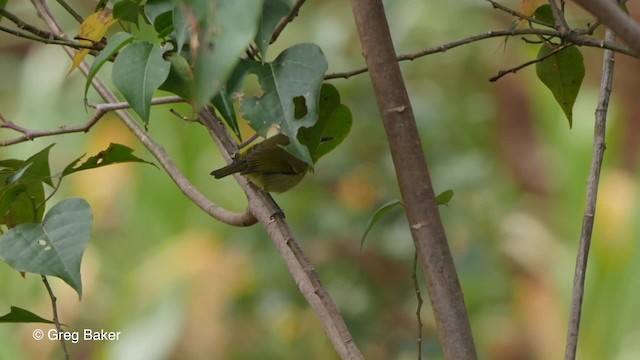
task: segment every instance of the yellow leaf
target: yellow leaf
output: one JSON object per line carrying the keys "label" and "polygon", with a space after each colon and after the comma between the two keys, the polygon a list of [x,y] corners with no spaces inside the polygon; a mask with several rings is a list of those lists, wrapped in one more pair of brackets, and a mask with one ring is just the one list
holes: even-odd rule
{"label": "yellow leaf", "polygon": [[[531,17],[539,7],[547,3],[547,0],[522,0],[522,1],[518,9],[518,12],[524,15]],[[521,21],[517,28],[522,28],[526,25],[527,21]]]}
{"label": "yellow leaf", "polygon": [[[113,19],[112,12],[110,9],[105,9],[89,16],[83,21],[78,30],[77,36],[79,43],[89,45],[99,42],[102,39],[106,32],[117,20]],[[71,73],[83,60],[90,51],[89,49],[82,49],[74,55],[73,62],[71,67],[67,75]]]}

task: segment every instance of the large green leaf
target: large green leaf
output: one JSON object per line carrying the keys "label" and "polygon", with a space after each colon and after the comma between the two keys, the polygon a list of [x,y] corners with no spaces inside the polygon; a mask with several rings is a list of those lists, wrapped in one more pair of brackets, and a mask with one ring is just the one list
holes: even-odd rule
{"label": "large green leaf", "polygon": [[279,21],[290,13],[292,9],[292,5],[290,0],[265,0],[260,20],[258,31],[256,35],[255,42],[257,45],[263,61],[266,59],[267,50],[271,40],[275,27]]}
{"label": "large green leaf", "polygon": [[15,306],[10,306],[10,312],[0,317],[0,323],[40,323],[55,324],[55,322],[41,317],[32,312]]}
{"label": "large green leaf", "polygon": [[96,58],[92,64],[86,79],[84,97],[86,98],[87,93],[92,81],[92,80],[105,63],[110,59],[122,48],[134,40],[134,38],[131,34],[124,32],[118,32],[109,38],[107,45]]}
{"label": "large green leaf", "polygon": [[314,44],[299,44],[283,51],[272,63],[262,64],[255,62],[249,64],[247,71],[257,75],[263,95],[259,97],[246,96],[242,99],[240,108],[253,129],[265,138],[270,128],[276,126],[280,132],[288,136],[292,141],[287,150],[313,167],[313,161],[307,148],[298,141],[297,136],[299,128],[314,126],[318,118],[318,98],[324,74],[327,68],[327,62],[320,48]]}
{"label": "large green leaf", "polygon": [[166,80],[170,70],[170,63],[163,59],[163,48],[159,45],[154,45],[148,42],[137,42],[128,46],[120,52],[113,66],[113,71],[112,75],[113,81],[116,86],[134,110],[141,118],[146,125],[148,123],[152,96],[154,93]]}
{"label": "large green leaf", "polygon": [[138,21],[140,9],[141,0],[122,0],[114,4],[113,9],[113,18],[122,21],[130,22],[138,25]]}
{"label": "large green leaf", "polygon": [[194,70],[194,80],[193,100],[196,110],[207,104],[225,82],[239,60],[240,56],[254,39],[258,26],[258,19],[262,6],[262,0],[209,1],[193,0],[184,0],[189,5],[192,13],[196,15],[199,23],[198,46],[192,43],[192,50],[196,52]]}
{"label": "large green leaf", "polygon": [[301,128],[298,134],[298,138],[303,145],[307,146],[314,163],[320,158],[331,151],[344,141],[350,131],[352,123],[352,118],[351,113],[348,107],[340,103],[340,96],[338,90],[332,85],[324,83],[321,88],[319,103],[319,116],[316,124],[308,128]]}
{"label": "large green leaf", "polygon": [[111,143],[107,149],[100,152],[96,155],[89,158],[83,163],[79,165],[75,165],[85,156],[82,156],[66,166],[62,173],[63,177],[75,172],[97,168],[109,165],[128,162],[138,162],[150,164],[155,166],[154,164],[139,158],[133,155],[133,150],[127,146],[115,143]]}
{"label": "large green leaf", "polygon": [[[564,112],[569,122],[570,128],[572,125],[572,110],[585,74],[583,56],[576,46],[570,46],[548,57],[544,60],[536,64],[536,70],[538,78],[547,86]],[[542,58],[546,56],[556,49],[558,45],[545,43],[541,48],[538,54],[538,58]]]}
{"label": "large green leaf", "polygon": [[92,219],[92,213],[89,205],[85,200],[77,198],[63,200],[48,211],[42,223],[22,224],[10,229],[0,237],[0,258],[16,270],[59,277],[76,290],[81,298],[82,290],[80,267],[83,254],[90,235]]}

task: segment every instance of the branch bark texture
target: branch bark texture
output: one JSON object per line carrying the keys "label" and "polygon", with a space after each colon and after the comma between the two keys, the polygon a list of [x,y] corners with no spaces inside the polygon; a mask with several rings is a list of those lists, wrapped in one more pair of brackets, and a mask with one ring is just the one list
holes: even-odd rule
{"label": "branch bark texture", "polygon": [[[587,190],[584,213],[573,284],[572,299],[565,354],[565,360],[572,360],[576,358],[577,346],[583,301],[587,264],[595,216],[598,187],[603,160],[604,152],[606,148],[605,139],[607,114],[612,88],[614,61],[614,52],[610,50],[604,50],[603,68],[598,103],[595,113],[594,145],[589,175],[587,182]],[[607,29],[605,36],[607,41],[615,41],[615,35],[611,29]]]}
{"label": "branch bark texture", "polygon": [[617,2],[613,0],[575,0],[575,2],[597,17],[599,20],[609,28],[629,46],[636,54],[640,54],[640,25],[624,12]]}
{"label": "branch bark texture", "polygon": [[365,58],[373,85],[379,109],[387,136],[403,200],[415,245],[426,280],[429,294],[443,351],[447,359],[476,359],[477,357],[462,292],[439,213],[427,166],[409,99],[397,60],[382,2],[381,0],[351,0],[352,7]]}

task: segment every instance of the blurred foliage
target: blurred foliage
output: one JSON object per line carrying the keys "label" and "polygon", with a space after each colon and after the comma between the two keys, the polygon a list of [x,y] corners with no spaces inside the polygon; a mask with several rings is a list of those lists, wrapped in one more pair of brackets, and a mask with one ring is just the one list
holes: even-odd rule
{"label": "blurred foliage", "polygon": [[[562,111],[529,67],[492,84],[486,80],[498,71],[534,58],[537,50],[513,39],[504,49],[502,40],[496,38],[402,64],[436,191],[454,189],[456,196],[441,211],[458,268],[479,352],[486,359],[558,359],[563,352],[570,294],[591,152],[592,128],[602,53],[596,49],[584,50],[587,75],[573,112],[573,130],[568,130]],[[80,173],[66,183],[56,198],[80,196],[88,200],[95,214],[93,232],[82,266],[83,300],[61,281],[52,280],[62,318],[72,332],[84,329],[122,331],[122,341],[68,344],[74,359],[337,359],[315,315],[306,304],[265,232],[260,227],[232,228],[214,222],[184,197],[166,175],[154,167],[126,164]],[[275,196],[300,242],[343,314],[366,359],[416,359],[416,299],[411,280],[413,249],[405,217],[398,211],[380,220],[369,234],[363,250],[358,248],[370,214],[389,200],[399,198],[393,168],[367,74],[333,82],[354,117],[353,130],[342,146],[318,162],[315,173],[290,193]],[[640,234],[637,159],[640,129],[635,121],[638,63],[622,57],[617,65],[605,160],[587,282],[579,352],[580,359],[631,359],[640,357],[640,313],[635,309],[640,293],[640,262],[634,260]],[[91,115],[83,107],[84,80],[78,72],[65,79],[71,60],[56,46],[40,46],[0,33],[0,110],[4,116],[26,127],[38,129],[85,122]],[[449,3],[411,0],[385,3],[398,53],[412,52],[492,29],[507,29],[513,19],[480,2]],[[149,130],[194,184],[220,205],[242,212],[247,201],[232,179],[214,180],[207,173],[225,164],[205,131],[198,124],[182,122],[168,112],[171,107],[187,115],[190,107],[162,105],[151,109]],[[297,42],[317,42],[329,62],[329,72],[350,70],[364,65],[352,17],[344,1],[308,2],[268,55],[272,57]],[[54,141],[58,144],[51,153],[53,173],[83,152],[94,154],[113,142],[128,145],[144,158],[148,155],[114,116],[107,116],[89,133],[42,139],[0,149],[3,157],[27,157]],[[25,277],[3,265],[0,269],[0,314],[14,304],[42,315],[50,313],[49,300],[38,276]],[[1,359],[56,359],[61,355],[57,341],[33,341],[31,331],[43,325],[7,324],[0,326]],[[422,313],[425,358],[442,359],[431,310],[426,303]],[[10,2],[9,6],[27,21],[37,22],[26,2]],[[71,34],[77,24],[59,8],[51,4]],[[92,12],[95,1],[69,1],[85,14]],[[97,103],[96,94],[89,90],[88,103]],[[587,15],[579,15],[573,22],[592,21]],[[0,139],[14,135],[3,130]],[[505,3],[517,9],[517,1]]]}

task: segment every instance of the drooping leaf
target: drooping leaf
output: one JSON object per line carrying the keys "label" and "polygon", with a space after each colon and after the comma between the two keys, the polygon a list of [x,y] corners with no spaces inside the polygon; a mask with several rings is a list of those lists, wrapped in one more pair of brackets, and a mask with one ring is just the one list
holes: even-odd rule
{"label": "drooping leaf", "polygon": [[100,152],[98,154],[87,159],[84,163],[77,165],[84,155],[74,161],[65,167],[62,173],[62,177],[66,176],[73,173],[85,170],[93,169],[114,164],[129,162],[137,162],[150,164],[155,166],[154,164],[139,158],[133,155],[133,149],[123,145],[115,143],[111,143],[107,149]]}
{"label": "drooping leaf", "polygon": [[30,311],[23,309],[19,307],[11,306],[10,308],[10,312],[4,315],[0,316],[0,323],[40,323],[55,324],[55,322],[41,317]]}
{"label": "drooping leaf", "polygon": [[0,224],[5,224],[9,229],[23,223],[40,221],[44,212],[44,187],[43,182],[32,176],[28,175],[19,179],[17,182],[6,184],[6,179],[15,173],[4,168],[0,173],[0,189]]}
{"label": "drooping leaf", "polygon": [[84,97],[86,98],[87,93],[93,79],[105,63],[121,49],[128,44],[132,42],[134,38],[131,34],[124,32],[118,32],[109,39],[106,47],[100,53],[93,62],[86,79]]}
{"label": "drooping leaf", "polygon": [[369,220],[365,231],[361,239],[360,248],[362,249],[366,237],[374,225],[386,214],[396,207],[400,206],[403,207],[402,201],[398,200],[394,200],[385,204],[378,208]]}
{"label": "drooping leaf", "polygon": [[141,118],[146,126],[148,123],[152,96],[155,91],[164,83],[168,76],[170,69],[170,63],[163,59],[163,48],[159,45],[154,45],[148,42],[137,42],[128,46],[120,52],[113,66],[112,78],[115,85],[129,103],[133,109]]}
{"label": "drooping leaf", "polygon": [[260,19],[258,31],[256,35],[255,42],[261,55],[261,57],[265,62],[268,47],[270,44],[274,29],[279,21],[290,13],[292,9],[292,5],[290,0],[265,0]]}
{"label": "drooping leaf", "polygon": [[[195,53],[193,99],[194,107],[198,110],[207,103],[220,89],[238,62],[240,56],[254,39],[258,25],[258,19],[262,6],[262,0],[209,1],[191,0],[185,0],[193,16],[198,19],[199,31],[197,35],[197,43],[190,42],[192,53]],[[185,14],[188,19],[189,14]]]}
{"label": "drooping leaf", "polygon": [[22,224],[10,229],[0,237],[0,258],[13,268],[19,271],[59,277],[77,291],[81,298],[82,292],[82,286],[80,270],[81,260],[89,238],[93,216],[89,205],[84,199],[73,198],[62,201],[49,210],[41,223]]}
{"label": "drooping leaf", "polygon": [[[80,26],[77,33],[78,40],[81,44],[90,45],[98,42],[102,39],[106,32],[116,21],[113,17],[112,11],[106,7],[105,9],[92,14],[86,18]],[[74,55],[73,61],[70,69],[67,74],[68,75],[80,64],[89,53],[90,49],[82,49]]]}
{"label": "drooping leaf", "polygon": [[348,107],[340,103],[340,96],[338,90],[332,85],[326,83],[322,84],[319,101],[319,116],[316,124],[308,128],[301,128],[298,133],[298,138],[302,144],[308,148],[314,163],[321,157],[328,153],[339,145],[347,136],[350,131],[352,123],[351,113]]}
{"label": "drooping leaf", "polygon": [[[263,95],[259,97],[251,96],[244,96],[239,107],[254,130],[265,138],[270,128],[275,126],[292,140],[287,150],[313,167],[313,161],[308,149],[298,141],[297,136],[299,128],[314,126],[318,118],[318,100],[320,89],[324,74],[327,68],[327,62],[320,48],[314,44],[299,44],[285,50],[271,63],[262,64],[254,62],[248,66],[247,72],[257,75]],[[303,111],[304,116],[296,116],[296,108]]]}
{"label": "drooping leaf", "polygon": [[189,36],[189,30],[190,28],[185,15],[181,9],[180,4],[176,4],[172,12],[172,20],[174,31],[173,35],[175,39],[176,43],[176,47],[175,51],[179,53],[182,51],[184,45],[187,41]]}
{"label": "drooping leaf", "polygon": [[[544,60],[536,64],[536,70],[538,78],[547,86],[564,112],[569,122],[569,126],[572,127],[572,110],[585,74],[583,56],[576,46],[570,46],[548,57]],[[538,58],[543,58],[556,49],[556,45],[545,43],[541,48],[538,54]]]}

